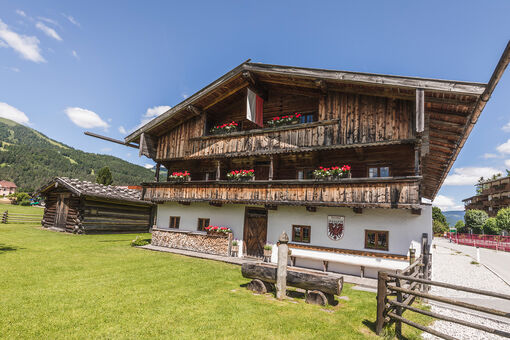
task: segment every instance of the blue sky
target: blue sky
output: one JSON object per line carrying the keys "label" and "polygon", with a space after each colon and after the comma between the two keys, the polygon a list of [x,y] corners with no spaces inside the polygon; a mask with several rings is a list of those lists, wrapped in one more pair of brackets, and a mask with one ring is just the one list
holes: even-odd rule
{"label": "blue sky", "polygon": [[[226,1],[222,2],[200,1],[12,1],[0,0],[0,115],[13,117],[59,141],[86,151],[111,154],[141,165],[152,163],[147,158],[138,158],[136,150],[83,136],[85,130],[120,138],[145,120],[176,104],[248,58],[255,62],[470,81],[487,82],[510,36],[510,1],[484,2],[482,7],[479,1],[330,1],[281,1]],[[459,209],[462,199],[474,194],[474,179],[510,167],[510,71],[504,75],[455,164],[436,201],[444,210]]]}

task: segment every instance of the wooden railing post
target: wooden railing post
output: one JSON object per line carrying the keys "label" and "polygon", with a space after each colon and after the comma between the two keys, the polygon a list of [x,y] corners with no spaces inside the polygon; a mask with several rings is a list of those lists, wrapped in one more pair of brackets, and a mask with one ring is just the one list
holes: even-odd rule
{"label": "wooden railing post", "polygon": [[7,222],[8,224],[8,210],[6,210],[3,214],[2,219],[2,223],[6,224]]}
{"label": "wooden railing post", "polygon": [[288,235],[283,231],[279,238],[278,252],[277,269],[276,294],[276,299],[283,300],[286,296],[287,273],[288,257],[288,243],[289,239]]}
{"label": "wooden railing post", "polygon": [[377,308],[376,331],[376,335],[380,335],[385,324],[387,296],[387,286],[388,276],[386,272],[380,271],[378,273],[377,302]]}
{"label": "wooden railing post", "polygon": [[[395,322],[395,331],[397,339],[401,339],[402,337],[402,323],[398,318]],[[397,292],[397,302],[402,303],[403,301],[403,296],[402,292]],[[401,317],[402,317],[403,311],[402,307],[398,306],[396,308],[396,314]],[[396,285],[397,287],[401,287],[401,280],[398,278],[396,278]],[[397,274],[401,275],[401,273],[400,269],[399,271],[398,269]]]}

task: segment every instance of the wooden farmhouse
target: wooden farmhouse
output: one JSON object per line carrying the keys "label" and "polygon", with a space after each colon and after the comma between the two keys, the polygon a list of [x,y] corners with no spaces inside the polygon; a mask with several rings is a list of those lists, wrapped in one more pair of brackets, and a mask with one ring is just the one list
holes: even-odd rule
{"label": "wooden farmhouse", "polygon": [[510,176],[485,181],[477,185],[478,193],[477,195],[464,199],[465,209],[466,210],[474,209],[486,211],[489,216],[492,217],[496,216],[499,210],[501,209],[510,207]]}
{"label": "wooden farmhouse", "polygon": [[[157,215],[151,242],[156,245],[231,255],[232,240],[238,240],[239,250],[233,255],[262,257],[266,243],[273,246],[271,261],[276,261],[277,238],[284,230],[289,236],[293,265],[375,278],[379,269],[397,270],[405,267],[411,252],[420,255],[422,236],[432,237],[431,205],[422,199],[433,200],[508,63],[510,49],[508,46],[488,84],[261,64],[246,61],[126,137],[123,144],[139,148],[141,154],[157,162],[157,172],[163,165],[168,171],[168,180],[143,183],[142,200],[157,203]],[[205,232],[207,225],[228,228],[232,231],[222,244],[211,231]]]}
{"label": "wooden farmhouse", "polygon": [[141,200],[141,190],[136,190],[104,185],[62,177],[57,177],[38,191],[44,198],[46,203],[42,222],[42,227],[68,232],[89,234],[95,233],[149,232],[154,205],[150,202]]}

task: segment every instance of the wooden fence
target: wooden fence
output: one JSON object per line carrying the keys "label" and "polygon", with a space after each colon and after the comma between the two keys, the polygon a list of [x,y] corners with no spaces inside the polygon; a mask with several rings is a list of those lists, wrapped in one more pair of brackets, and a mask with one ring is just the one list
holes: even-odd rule
{"label": "wooden fence", "polygon": [[6,224],[7,223],[40,223],[42,219],[42,215],[36,214],[26,214],[14,213],[10,213],[6,210],[2,215],[2,223]]}
{"label": "wooden fence", "polygon": [[498,298],[510,301],[510,295],[503,294],[435,281],[429,279],[431,263],[431,256],[426,247],[423,255],[405,269],[396,273],[380,271],[378,275],[377,308],[376,334],[380,335],[384,327],[391,327],[394,323],[396,336],[402,339],[402,323],[444,339],[457,339],[429,327],[412,321],[402,316],[406,310],[431,317],[435,319],[454,323],[492,334],[510,338],[510,333],[487,326],[425,310],[411,306],[417,298],[437,301],[445,305],[444,307],[455,306],[470,310],[508,318],[510,319],[510,313],[482,306],[464,302],[429,293],[430,287],[434,286],[486,296]]}

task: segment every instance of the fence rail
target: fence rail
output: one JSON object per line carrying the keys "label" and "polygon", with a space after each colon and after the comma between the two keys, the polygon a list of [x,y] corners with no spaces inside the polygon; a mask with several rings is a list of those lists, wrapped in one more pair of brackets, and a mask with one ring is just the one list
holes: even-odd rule
{"label": "fence rail", "polygon": [[448,233],[447,237],[453,242],[458,244],[491,249],[510,252],[510,236],[490,235],[466,234]]}
{"label": "fence rail", "polygon": [[395,331],[398,338],[402,337],[401,325],[403,323],[444,339],[455,339],[455,338],[424,325],[419,324],[408,319],[403,316],[405,310],[431,317],[436,319],[454,323],[499,336],[510,338],[510,332],[504,331],[468,321],[417,308],[412,306],[416,298],[438,301],[447,306],[456,306],[501,317],[510,318],[510,313],[495,309],[429,293],[430,287],[434,286],[486,296],[510,301],[510,295],[440,282],[429,280],[431,259],[427,242],[422,243],[423,255],[405,269],[396,273],[380,271],[378,275],[377,312],[376,331],[379,336],[384,327],[390,327],[395,323]]}
{"label": "fence rail", "polygon": [[2,215],[2,218],[1,223],[7,224],[8,223],[40,223],[42,219],[42,215],[36,214],[28,214],[14,213],[10,213],[6,210]]}

